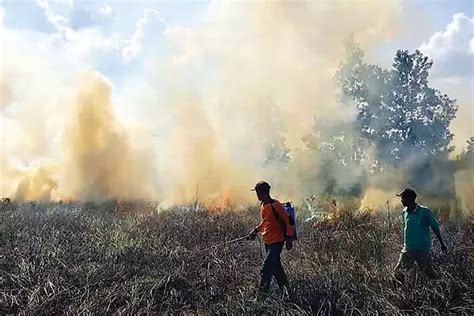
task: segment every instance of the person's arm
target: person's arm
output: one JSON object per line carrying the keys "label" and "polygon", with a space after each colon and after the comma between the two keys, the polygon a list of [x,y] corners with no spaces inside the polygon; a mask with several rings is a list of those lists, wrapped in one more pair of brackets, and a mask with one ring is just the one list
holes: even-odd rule
{"label": "person's arm", "polygon": [[433,213],[431,210],[427,209],[426,215],[427,215],[429,225],[440,243],[442,251],[445,253],[447,252],[447,248],[442,237],[440,229],[440,226]]}
{"label": "person's arm", "polygon": [[263,218],[258,225],[249,233],[248,238],[250,239],[254,239],[260,231],[263,224]]}

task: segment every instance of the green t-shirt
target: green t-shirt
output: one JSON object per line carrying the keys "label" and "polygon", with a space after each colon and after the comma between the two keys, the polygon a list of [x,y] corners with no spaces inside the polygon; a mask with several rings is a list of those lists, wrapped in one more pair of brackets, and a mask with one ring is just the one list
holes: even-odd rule
{"label": "green t-shirt", "polygon": [[430,226],[435,231],[440,231],[439,224],[434,216],[433,212],[429,208],[419,205],[416,208],[413,212],[407,212],[405,207],[403,214],[404,228],[404,246],[403,251],[420,250],[425,251],[431,249],[431,241]]}

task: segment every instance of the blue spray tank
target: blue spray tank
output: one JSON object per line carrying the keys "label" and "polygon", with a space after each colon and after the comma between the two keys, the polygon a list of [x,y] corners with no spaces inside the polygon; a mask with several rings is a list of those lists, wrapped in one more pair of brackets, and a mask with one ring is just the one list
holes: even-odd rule
{"label": "blue spray tank", "polygon": [[290,225],[293,225],[294,227],[294,235],[289,239],[293,241],[298,240],[297,233],[298,233],[298,229],[296,223],[296,217],[295,210],[292,204],[291,205],[291,201],[290,201],[283,203],[284,210],[288,213],[290,220]]}

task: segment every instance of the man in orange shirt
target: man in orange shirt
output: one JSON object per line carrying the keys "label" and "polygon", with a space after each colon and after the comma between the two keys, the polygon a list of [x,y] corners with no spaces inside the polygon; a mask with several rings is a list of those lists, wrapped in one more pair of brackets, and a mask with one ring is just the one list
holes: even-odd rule
{"label": "man in orange shirt", "polygon": [[280,260],[280,255],[282,251],[285,240],[287,244],[287,249],[291,249],[292,243],[287,236],[293,236],[294,230],[294,223],[290,223],[289,217],[282,204],[278,201],[271,198],[270,193],[270,186],[265,180],[257,183],[255,187],[252,191],[256,191],[258,199],[261,203],[260,211],[261,215],[261,221],[257,227],[249,234],[249,238],[254,239],[260,232],[265,245],[266,257],[261,268],[261,279],[259,293],[263,294],[267,292],[270,286],[272,277],[274,277],[283,293],[285,289],[289,292],[287,277]]}

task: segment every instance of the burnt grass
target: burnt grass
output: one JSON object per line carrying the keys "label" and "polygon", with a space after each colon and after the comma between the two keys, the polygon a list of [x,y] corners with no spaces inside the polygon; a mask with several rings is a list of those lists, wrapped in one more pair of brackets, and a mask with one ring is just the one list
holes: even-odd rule
{"label": "burnt grass", "polygon": [[110,314],[114,313],[193,314],[392,314],[474,314],[474,292],[472,224],[458,225],[446,224],[444,230],[450,250],[448,255],[441,254],[435,240],[432,258],[441,275],[439,280],[429,280],[415,268],[410,272],[404,285],[394,285],[391,276],[401,248],[400,223],[388,223],[380,216],[347,214],[336,222],[300,222],[300,240],[291,251],[283,253],[283,262],[294,292],[291,298],[280,297],[276,284],[267,298],[255,300],[263,249],[260,241],[245,241],[222,245],[226,241],[246,234],[258,221],[258,213],[256,209],[233,212],[192,211],[192,207],[177,208],[151,215],[121,214],[105,209],[85,208],[77,205],[8,203],[1,205],[0,221],[0,314]]}

